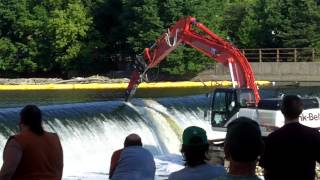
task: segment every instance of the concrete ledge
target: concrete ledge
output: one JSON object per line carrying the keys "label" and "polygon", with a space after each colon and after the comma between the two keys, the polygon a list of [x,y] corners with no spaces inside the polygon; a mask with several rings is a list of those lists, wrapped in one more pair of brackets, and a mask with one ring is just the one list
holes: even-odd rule
{"label": "concrete ledge", "polygon": [[[279,81],[284,81],[305,82],[320,82],[320,63],[316,62],[261,62],[254,63],[250,63],[255,76],[255,80]],[[205,71],[199,74],[194,80],[198,80],[200,78],[203,80],[230,80],[230,75],[228,67],[225,67],[221,64],[215,64],[214,69]]]}

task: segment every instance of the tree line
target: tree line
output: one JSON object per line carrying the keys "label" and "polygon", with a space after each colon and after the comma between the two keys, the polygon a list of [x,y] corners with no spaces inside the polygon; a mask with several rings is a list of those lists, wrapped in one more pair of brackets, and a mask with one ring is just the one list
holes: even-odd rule
{"label": "tree line", "polygon": [[[111,70],[127,69],[129,59],[142,52],[145,47],[149,47],[173,23],[184,16],[193,16],[218,35],[230,41],[239,48],[280,48],[284,47],[297,48],[313,47],[320,51],[320,0],[0,0],[0,77],[51,76],[65,76],[67,72],[74,71],[85,75],[105,73]],[[170,55],[159,67],[160,71],[176,75],[192,74],[202,70],[212,61],[191,48],[183,46]]]}

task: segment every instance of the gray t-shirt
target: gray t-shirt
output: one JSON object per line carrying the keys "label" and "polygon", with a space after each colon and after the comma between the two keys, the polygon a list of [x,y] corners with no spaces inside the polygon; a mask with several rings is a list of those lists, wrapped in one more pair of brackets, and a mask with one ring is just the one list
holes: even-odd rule
{"label": "gray t-shirt", "polygon": [[119,161],[112,177],[111,180],[144,180],[154,180],[155,176],[155,164],[153,156],[149,151],[144,148],[140,146],[131,146],[124,148],[124,149],[121,154]]}
{"label": "gray t-shirt", "polygon": [[219,177],[213,180],[262,180],[257,176],[236,176],[228,174],[227,175]]}
{"label": "gray t-shirt", "polygon": [[223,166],[216,166],[207,164],[203,164],[195,167],[186,167],[183,169],[176,172],[174,172],[169,176],[169,180],[201,180],[211,180],[214,178],[225,175],[226,173],[226,171]]}

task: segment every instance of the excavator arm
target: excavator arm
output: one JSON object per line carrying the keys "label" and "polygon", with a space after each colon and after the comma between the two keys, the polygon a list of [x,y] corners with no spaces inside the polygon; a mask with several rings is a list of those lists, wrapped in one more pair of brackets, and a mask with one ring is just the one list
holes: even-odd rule
{"label": "excavator arm", "polygon": [[135,69],[132,74],[126,93],[126,102],[133,96],[136,89],[148,70],[158,65],[163,60],[174,50],[179,47],[180,44],[186,44],[205,54],[205,55],[229,68],[234,89],[235,88],[249,88],[253,90],[257,104],[260,99],[259,93],[255,81],[253,72],[249,63],[244,55],[236,48],[228,42],[217,36],[201,23],[196,21],[196,19],[192,17],[187,17],[178,21],[169,28],[167,33],[162,34],[160,38],[156,40],[155,44],[150,47],[145,49],[142,55],[137,56],[135,62]]}

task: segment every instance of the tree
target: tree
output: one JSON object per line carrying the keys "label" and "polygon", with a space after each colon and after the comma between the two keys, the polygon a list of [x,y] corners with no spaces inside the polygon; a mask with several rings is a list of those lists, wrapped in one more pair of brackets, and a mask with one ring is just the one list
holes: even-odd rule
{"label": "tree", "polygon": [[319,33],[320,21],[320,9],[314,0],[281,0],[279,3],[280,8],[276,10],[278,10],[282,17],[284,17],[282,22],[280,25],[279,29],[276,33],[277,37],[280,38],[283,44],[283,47],[300,47],[300,48],[317,46],[316,45],[319,40]]}
{"label": "tree", "polygon": [[135,54],[141,53],[145,47],[151,46],[163,31],[163,24],[159,17],[157,4],[155,0],[123,0],[123,13],[121,16],[121,20],[124,32],[123,34],[126,35],[127,42]]}
{"label": "tree", "polygon": [[286,48],[291,47],[315,47],[319,38],[319,23],[320,11],[314,0],[257,0],[248,8],[248,13],[245,17],[239,29],[238,36],[239,38],[238,42],[242,47],[249,48],[282,47]]}
{"label": "tree", "polygon": [[275,33],[277,28],[281,22],[281,16],[275,10],[277,4],[276,0],[257,0],[252,3],[250,3],[248,9],[247,14],[242,21],[239,30],[239,38],[238,43],[244,48],[263,48],[267,47],[269,48],[276,47],[280,47],[279,40],[276,38]]}
{"label": "tree", "polygon": [[86,10],[81,3],[77,2],[75,3],[70,3],[61,9],[55,9],[51,12],[52,16],[48,21],[46,27],[48,31],[47,38],[50,39],[50,49],[54,60],[64,69],[70,68],[73,62],[77,57],[83,45],[81,39],[85,38],[92,22],[92,18],[88,17]]}
{"label": "tree", "polygon": [[[190,16],[196,17],[197,20],[205,25],[214,32],[220,35],[223,34],[222,31],[219,31],[219,24],[222,19],[222,12],[221,8],[223,7],[224,2],[219,0],[220,1],[208,0],[210,1],[194,0],[187,1],[183,0],[167,0],[161,4],[160,9],[161,19],[167,27],[175,22],[180,19],[185,17]],[[196,50],[188,46],[180,47],[167,57],[166,61],[163,62],[160,67],[163,72],[168,72],[169,74],[180,75],[191,75],[196,73],[204,69],[209,64],[214,63],[213,61]]]}
{"label": "tree", "polygon": [[41,1],[40,3],[36,0],[5,0],[0,2],[0,33],[1,43],[0,47],[1,71],[10,71],[25,74],[29,74],[43,72],[67,71],[72,64],[71,62],[76,59],[80,51],[81,45],[80,39],[85,37],[92,19],[86,15],[86,9],[82,6],[81,1],[74,0],[66,1]]}
{"label": "tree", "polygon": [[251,2],[244,1],[240,2],[240,1],[230,3],[226,3],[225,8],[223,12],[223,18],[222,22],[220,26],[221,30],[225,32],[227,35],[227,39],[239,47],[246,47],[245,43],[241,40],[243,34],[241,34],[241,28],[243,25],[245,19],[248,15],[250,6],[251,6]]}

